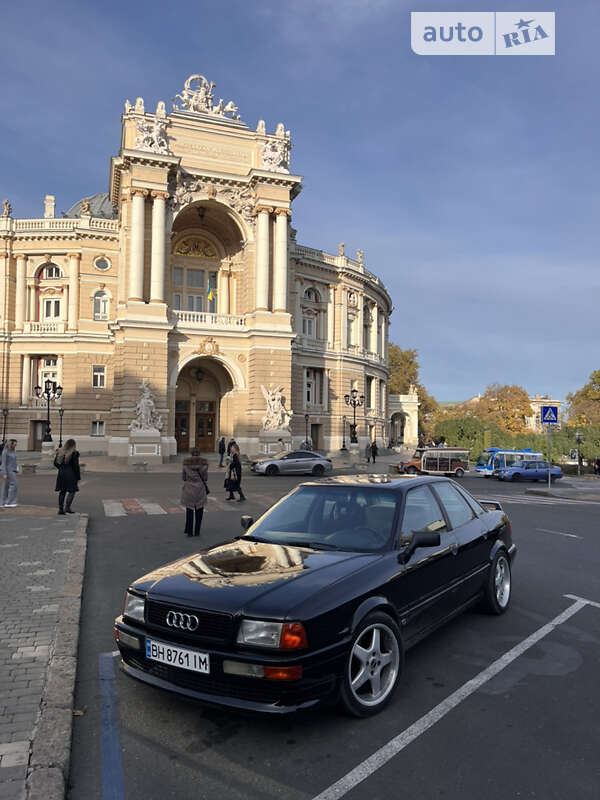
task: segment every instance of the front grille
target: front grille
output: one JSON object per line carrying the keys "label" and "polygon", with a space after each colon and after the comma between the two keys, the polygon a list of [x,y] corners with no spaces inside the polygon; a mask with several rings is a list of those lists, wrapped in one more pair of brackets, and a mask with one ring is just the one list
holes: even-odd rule
{"label": "front grille", "polygon": [[[189,608],[150,600],[147,604],[147,621],[148,625],[167,631],[172,634],[177,633],[178,637],[183,633],[186,638],[203,639],[205,638],[223,642],[230,641],[233,635],[233,617],[229,614]],[[199,620],[198,628],[193,632],[184,632],[167,625],[166,618],[169,611],[173,611],[188,614],[194,614]]]}

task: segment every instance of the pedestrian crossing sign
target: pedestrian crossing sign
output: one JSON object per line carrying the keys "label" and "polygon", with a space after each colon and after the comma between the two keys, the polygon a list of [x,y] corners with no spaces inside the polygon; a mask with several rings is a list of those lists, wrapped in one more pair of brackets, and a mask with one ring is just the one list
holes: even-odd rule
{"label": "pedestrian crossing sign", "polygon": [[558,406],[541,406],[541,420],[543,424],[552,424],[557,425],[559,424],[558,413]]}

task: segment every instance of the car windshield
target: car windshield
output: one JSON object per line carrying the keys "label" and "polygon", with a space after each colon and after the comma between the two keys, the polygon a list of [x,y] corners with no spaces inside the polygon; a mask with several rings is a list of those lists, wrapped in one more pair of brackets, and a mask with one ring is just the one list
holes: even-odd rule
{"label": "car windshield", "polygon": [[246,535],[261,541],[277,544],[301,546],[359,552],[375,552],[387,547],[391,541],[397,505],[397,493],[372,487],[352,486],[304,486],[298,488],[294,493],[284,498],[251,527]]}
{"label": "car windshield", "polygon": [[478,458],[476,464],[478,466],[483,466],[487,465],[490,460],[491,456],[490,455],[486,453],[482,453]]}

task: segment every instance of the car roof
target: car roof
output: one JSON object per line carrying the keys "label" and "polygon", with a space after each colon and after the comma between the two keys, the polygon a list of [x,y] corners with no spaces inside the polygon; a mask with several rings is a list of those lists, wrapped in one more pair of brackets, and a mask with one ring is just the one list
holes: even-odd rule
{"label": "car roof", "polygon": [[303,482],[300,486],[343,486],[370,487],[387,490],[396,491],[420,485],[431,483],[447,482],[451,479],[441,476],[397,475],[384,474],[365,474],[336,476],[314,481]]}

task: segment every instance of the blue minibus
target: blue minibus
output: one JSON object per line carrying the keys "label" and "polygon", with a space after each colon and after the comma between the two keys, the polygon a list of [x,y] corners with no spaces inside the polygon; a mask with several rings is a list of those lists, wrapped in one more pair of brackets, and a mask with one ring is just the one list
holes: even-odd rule
{"label": "blue minibus", "polygon": [[486,477],[496,474],[498,470],[509,467],[520,461],[533,461],[544,460],[544,454],[540,452],[536,452],[529,448],[517,450],[492,447],[486,449],[479,457],[476,463],[475,468],[476,474],[482,475]]}

